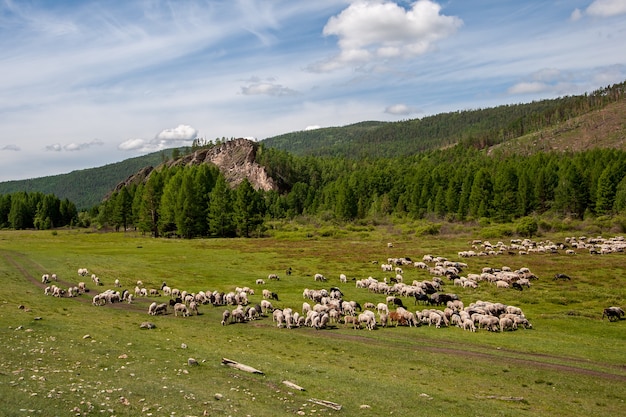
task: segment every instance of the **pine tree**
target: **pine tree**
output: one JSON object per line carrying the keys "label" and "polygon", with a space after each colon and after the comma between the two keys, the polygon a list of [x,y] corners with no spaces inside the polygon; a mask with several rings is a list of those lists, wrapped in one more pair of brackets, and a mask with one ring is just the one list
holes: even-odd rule
{"label": "pine tree", "polygon": [[211,233],[219,237],[229,237],[234,235],[235,230],[233,220],[233,213],[231,191],[223,174],[219,174],[215,186],[211,192],[209,205],[208,216],[209,229]]}
{"label": "pine tree", "polygon": [[239,185],[236,190],[234,208],[234,218],[240,236],[249,237],[251,232],[263,223],[263,209],[261,196],[253,188],[249,180],[246,177]]}

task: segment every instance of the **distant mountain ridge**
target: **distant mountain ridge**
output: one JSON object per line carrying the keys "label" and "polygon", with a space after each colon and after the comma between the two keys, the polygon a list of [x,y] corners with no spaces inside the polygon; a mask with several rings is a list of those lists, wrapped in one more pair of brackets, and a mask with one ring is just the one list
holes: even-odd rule
{"label": "distant mountain ridge", "polygon": [[[497,152],[528,154],[537,152],[568,151],[573,152],[596,148],[612,148],[626,150],[626,81],[588,94],[514,105],[506,105],[485,109],[457,111],[418,119],[395,122],[368,121],[341,127],[333,127],[288,133],[265,139],[260,142],[264,147],[280,149],[299,156],[361,158],[373,159],[402,157],[426,151],[451,147],[456,145]],[[99,167],[76,171],[70,173],[33,179],[0,183],[0,195],[21,191],[37,191],[47,194],[53,194],[62,199],[66,198],[75,203],[78,209],[86,209],[96,206],[119,184],[149,167],[155,167],[171,157],[174,150],[170,149]],[[181,161],[190,156],[183,154]]]}
{"label": "distant mountain ridge", "polygon": [[94,168],[73,171],[69,173],[30,179],[0,182],[0,194],[9,194],[22,191],[29,192],[41,192],[45,194],[53,194],[62,199],[66,198],[73,202],[79,210],[88,209],[97,205],[102,201],[106,194],[112,190],[119,182],[147,166],[159,165],[165,158],[171,157],[173,149],[157,152]]}

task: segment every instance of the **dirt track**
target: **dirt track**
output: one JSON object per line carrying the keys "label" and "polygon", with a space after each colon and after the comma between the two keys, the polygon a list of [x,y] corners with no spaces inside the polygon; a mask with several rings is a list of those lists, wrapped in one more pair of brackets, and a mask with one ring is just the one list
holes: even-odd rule
{"label": "dirt track", "polygon": [[[613,380],[622,382],[626,382],[626,365],[618,366],[585,360],[584,365],[607,369],[603,371],[590,369],[579,366],[584,363],[576,358],[544,354],[540,354],[500,349],[490,350],[482,346],[469,346],[447,341],[447,348],[421,341],[416,341],[415,351],[425,351],[458,357],[472,357],[482,360],[495,362],[502,366],[520,366],[524,367],[565,372]],[[31,275],[14,257],[20,257],[20,254],[0,250],[0,253],[7,263],[11,264],[29,282],[41,289],[42,293],[46,285],[41,283],[41,280]],[[327,337],[332,337],[347,340],[358,340],[364,343],[373,344],[383,344],[381,340],[371,339],[357,334],[353,335],[330,331],[323,334]],[[121,303],[115,303],[106,307],[130,311],[145,312],[145,309],[135,304]],[[41,271],[46,271],[44,267],[35,263],[31,260],[22,258],[22,262],[28,262]],[[80,302],[91,303],[91,298],[83,296],[73,298]],[[76,284],[60,280],[57,285],[68,287]]]}

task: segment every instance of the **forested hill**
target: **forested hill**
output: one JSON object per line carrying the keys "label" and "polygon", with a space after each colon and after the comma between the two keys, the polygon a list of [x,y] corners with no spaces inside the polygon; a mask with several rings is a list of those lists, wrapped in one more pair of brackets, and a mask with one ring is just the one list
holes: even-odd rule
{"label": "forested hill", "polygon": [[62,199],[67,199],[74,203],[78,209],[88,209],[101,203],[104,197],[120,182],[147,166],[156,166],[172,155],[172,149],[165,151],[152,153],[138,157],[128,159],[118,163],[108,164],[100,167],[73,171],[69,173],[25,180],[9,181],[0,183],[0,195],[18,192],[40,192],[44,194],[53,194]]}
{"label": "forested hill", "polygon": [[[264,148],[285,151],[294,156],[325,156],[368,159],[404,157],[435,149],[440,149],[458,145],[462,149],[487,149],[506,154],[528,154],[550,151],[578,151],[596,148],[618,148],[626,151],[626,81],[588,94],[522,104],[500,106],[493,108],[452,112],[411,120],[396,122],[367,121],[347,126],[295,132],[265,139],[261,142]],[[0,195],[23,191],[53,194],[61,199],[69,199],[79,210],[91,208],[99,204],[118,184],[147,166],[157,166],[176,152],[185,155],[186,149],[170,149],[116,163],[54,176],[0,183]],[[267,170],[278,181],[289,186],[283,162],[274,160]]]}
{"label": "forested hill", "polygon": [[[389,123],[377,122],[367,122],[341,127],[334,127],[288,133],[263,140],[265,146],[286,151],[299,156],[323,156],[361,158],[393,157],[411,155],[424,151],[444,148],[458,143],[464,146],[482,149],[540,132],[547,129],[554,132],[546,136],[556,138],[561,132],[552,129],[616,103],[623,103],[626,99],[626,82],[596,90],[589,94],[565,97],[522,104],[504,105],[492,108],[451,112],[417,119]],[[570,130],[589,127],[570,123]],[[602,143],[597,142],[590,147],[604,147]],[[621,113],[616,120],[623,120],[623,108]],[[596,139],[603,139],[597,135]]]}

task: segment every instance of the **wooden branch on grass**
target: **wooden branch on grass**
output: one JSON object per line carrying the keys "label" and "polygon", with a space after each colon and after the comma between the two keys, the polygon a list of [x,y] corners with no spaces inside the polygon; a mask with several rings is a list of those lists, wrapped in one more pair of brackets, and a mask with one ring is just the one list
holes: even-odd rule
{"label": "wooden branch on grass", "polygon": [[301,391],[305,391],[306,390],[302,387],[290,381],[286,380],[282,381],[283,384],[293,389]]}
{"label": "wooden branch on grass", "polygon": [[221,363],[235,368],[246,372],[252,373],[259,374],[263,375],[264,373],[261,371],[252,367],[237,362],[226,358],[223,358]]}
{"label": "wooden branch on grass", "polygon": [[486,396],[476,396],[477,399],[495,399],[505,401],[524,401],[524,398],[522,397],[502,396],[490,395]]}
{"label": "wooden branch on grass", "polygon": [[307,401],[336,410],[341,410],[342,406],[339,404],[329,401],[325,400],[321,400],[313,398],[312,398]]}

